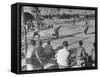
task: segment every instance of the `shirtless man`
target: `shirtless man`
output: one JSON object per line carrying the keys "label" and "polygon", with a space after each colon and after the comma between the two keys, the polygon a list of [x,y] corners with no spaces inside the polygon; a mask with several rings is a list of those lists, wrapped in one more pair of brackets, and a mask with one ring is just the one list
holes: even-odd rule
{"label": "shirtless man", "polygon": [[37,70],[35,63],[36,62],[40,63],[40,65],[43,65],[41,60],[40,59],[38,54],[36,50],[36,46],[35,48],[36,44],[36,41],[35,40],[31,40],[29,45],[28,46],[27,50],[26,59],[27,70]]}
{"label": "shirtless man", "polygon": [[45,49],[46,60],[47,58],[48,60],[53,57],[54,51],[53,53],[53,48],[50,41],[47,41],[47,43],[44,49]]}

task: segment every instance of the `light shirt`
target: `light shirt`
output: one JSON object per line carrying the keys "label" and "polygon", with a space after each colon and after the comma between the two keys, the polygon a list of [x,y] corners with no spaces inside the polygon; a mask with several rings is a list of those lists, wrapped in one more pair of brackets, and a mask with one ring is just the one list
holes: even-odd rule
{"label": "light shirt", "polygon": [[68,50],[64,48],[60,50],[59,50],[56,55],[55,58],[56,56],[57,62],[58,64],[64,66],[68,66],[68,62],[67,62],[69,54]]}
{"label": "light shirt", "polygon": [[36,48],[31,45],[28,45],[27,53],[26,58],[31,58],[33,54],[33,52],[36,53],[34,51],[35,49]]}

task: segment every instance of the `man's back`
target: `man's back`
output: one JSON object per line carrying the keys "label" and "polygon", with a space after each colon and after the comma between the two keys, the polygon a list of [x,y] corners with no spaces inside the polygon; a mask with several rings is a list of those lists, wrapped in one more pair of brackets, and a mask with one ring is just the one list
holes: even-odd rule
{"label": "man's back", "polygon": [[69,55],[69,51],[68,53],[67,49],[63,48],[64,49],[59,50],[56,55],[57,63],[60,65],[64,66],[68,66],[68,62],[67,62]]}
{"label": "man's back", "polygon": [[46,45],[45,48],[45,54],[47,54],[47,55],[51,53],[52,51],[52,46],[50,45]]}
{"label": "man's back", "polygon": [[44,53],[44,48],[43,47],[39,45],[39,46],[36,47],[36,50],[39,56],[39,57],[43,57]]}

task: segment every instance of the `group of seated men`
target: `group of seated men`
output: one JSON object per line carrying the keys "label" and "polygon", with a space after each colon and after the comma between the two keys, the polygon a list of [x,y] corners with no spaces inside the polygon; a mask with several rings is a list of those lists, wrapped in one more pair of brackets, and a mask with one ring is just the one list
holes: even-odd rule
{"label": "group of seated men", "polygon": [[35,40],[31,40],[29,44],[28,45],[27,49],[26,60],[25,58],[26,62],[27,70],[39,70],[44,69],[44,65],[49,62],[52,58],[56,58],[54,59],[57,66],[56,69],[59,68],[59,69],[64,68],[68,68],[83,67],[91,67],[95,66],[95,44],[94,42],[94,47],[91,51],[91,55],[89,55],[86,51],[84,46],[83,48],[83,42],[81,41],[78,42],[79,46],[78,48],[77,46],[77,49],[75,53],[71,51],[71,48],[69,51],[68,47],[69,45],[67,41],[64,41],[62,44],[62,48],[56,51],[54,50],[52,46],[50,41],[47,41],[47,43],[45,47],[44,48],[42,44],[44,43],[42,41],[38,41],[38,43],[37,45]]}

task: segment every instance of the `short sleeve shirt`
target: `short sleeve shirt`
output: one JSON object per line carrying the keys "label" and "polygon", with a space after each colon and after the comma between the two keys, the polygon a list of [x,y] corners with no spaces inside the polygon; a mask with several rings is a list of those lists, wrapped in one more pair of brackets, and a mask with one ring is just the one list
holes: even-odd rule
{"label": "short sleeve shirt", "polygon": [[60,65],[64,66],[68,66],[67,60],[69,55],[68,49],[67,51],[64,47],[63,49],[59,50],[56,55],[57,63]]}

